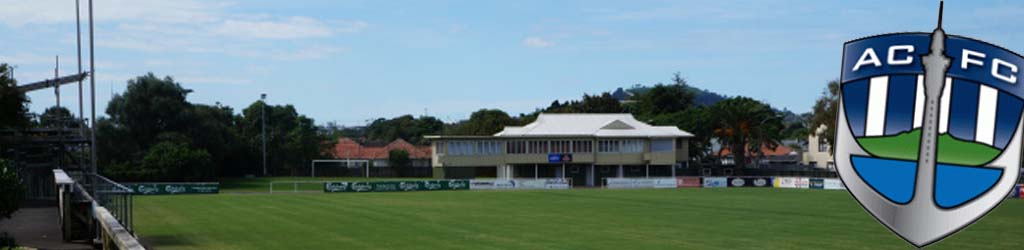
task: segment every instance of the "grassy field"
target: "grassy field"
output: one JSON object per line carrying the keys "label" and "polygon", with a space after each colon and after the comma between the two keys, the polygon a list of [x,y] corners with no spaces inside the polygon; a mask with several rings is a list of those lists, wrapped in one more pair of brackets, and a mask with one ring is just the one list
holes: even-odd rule
{"label": "grassy field", "polygon": [[[393,193],[279,194],[244,194],[149,196],[135,197],[136,231],[144,242],[158,249],[622,249],[794,249],[906,249],[910,246],[875,221],[845,191],[733,188],[729,189],[682,189],[614,190],[592,189],[537,191],[448,191]],[[1024,200],[1008,200],[974,226],[932,246],[942,249],[1017,249],[1024,245]]]}

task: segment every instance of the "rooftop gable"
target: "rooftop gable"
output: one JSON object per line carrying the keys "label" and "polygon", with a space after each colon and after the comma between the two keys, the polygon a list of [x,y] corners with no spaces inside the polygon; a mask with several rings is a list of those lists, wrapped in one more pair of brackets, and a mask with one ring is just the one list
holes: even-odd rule
{"label": "rooftop gable", "polygon": [[673,126],[654,126],[638,121],[630,114],[551,114],[541,113],[534,122],[522,127],[508,127],[494,135],[500,137],[521,137],[544,136],[587,136],[610,137],[690,137],[694,136]]}

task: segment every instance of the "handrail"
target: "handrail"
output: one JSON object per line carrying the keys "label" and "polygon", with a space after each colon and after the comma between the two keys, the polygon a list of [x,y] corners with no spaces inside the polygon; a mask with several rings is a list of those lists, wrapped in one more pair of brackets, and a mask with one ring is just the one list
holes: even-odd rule
{"label": "handrail", "polygon": [[132,195],[134,191],[101,175],[90,173],[74,172],[69,174],[61,170],[54,170],[54,177],[62,192],[60,204],[61,225],[66,232],[75,226],[64,222],[66,215],[73,213],[73,206],[65,206],[64,204],[85,202],[89,204],[87,212],[90,219],[99,223],[86,222],[87,225],[95,225],[91,231],[102,241],[105,249],[145,249],[134,235],[132,228]]}
{"label": "handrail", "polygon": [[104,244],[108,244],[108,241],[114,243],[118,249],[125,250],[143,250],[145,249],[131,233],[119,223],[115,217],[105,208],[101,206],[94,207],[94,212],[97,219],[104,232],[106,232],[103,238]]}
{"label": "handrail", "polygon": [[113,181],[101,175],[95,174],[90,174],[91,176],[96,177],[105,182],[121,189],[123,189],[119,191],[122,191],[130,193],[134,193],[134,190],[131,189],[126,187],[119,183]]}

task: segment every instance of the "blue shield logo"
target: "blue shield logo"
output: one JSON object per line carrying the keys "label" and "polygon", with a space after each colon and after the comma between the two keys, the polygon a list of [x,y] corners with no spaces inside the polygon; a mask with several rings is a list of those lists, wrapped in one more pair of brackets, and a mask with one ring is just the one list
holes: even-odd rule
{"label": "blue shield logo", "polygon": [[1014,187],[1020,173],[1022,107],[1024,103],[1024,58],[1006,49],[971,38],[947,35],[939,28],[931,33],[903,33],[880,35],[847,42],[844,46],[840,104],[837,131],[835,159],[838,173],[851,193],[865,209],[888,228],[915,246],[921,247],[945,238],[979,219],[1002,201]]}

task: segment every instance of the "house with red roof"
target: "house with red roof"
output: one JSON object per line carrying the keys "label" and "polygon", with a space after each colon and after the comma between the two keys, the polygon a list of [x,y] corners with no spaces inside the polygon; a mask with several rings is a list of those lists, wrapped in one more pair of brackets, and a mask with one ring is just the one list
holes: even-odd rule
{"label": "house with red roof", "polygon": [[[801,154],[791,148],[784,145],[779,145],[773,149],[763,146],[761,148],[761,152],[750,150],[746,151],[746,160],[748,166],[756,165],[757,166],[762,166],[778,164],[795,164],[801,161]],[[726,165],[735,165],[734,155],[729,147],[723,147],[718,153],[718,155],[721,160],[721,164]],[[751,164],[755,162],[758,164]]]}
{"label": "house with red roof", "polygon": [[370,162],[372,167],[390,167],[388,162],[389,154],[392,150],[403,150],[408,152],[412,167],[431,167],[432,148],[429,146],[422,146],[414,145],[402,139],[397,139],[383,146],[370,146],[361,144],[358,142],[349,138],[340,137],[332,150],[332,155],[334,159],[365,160]]}

